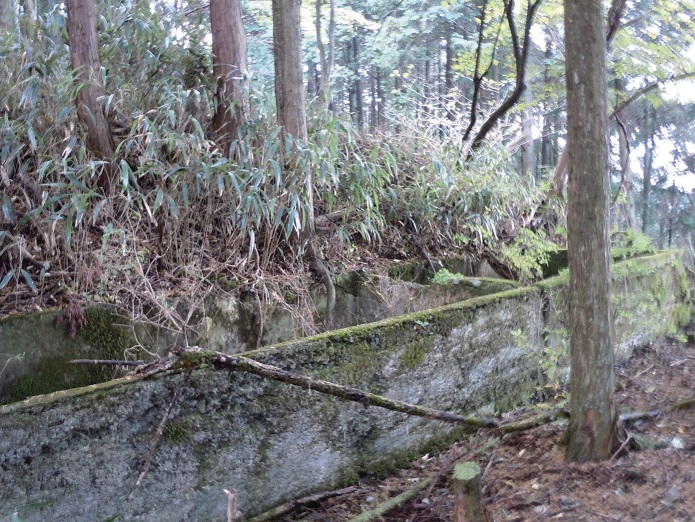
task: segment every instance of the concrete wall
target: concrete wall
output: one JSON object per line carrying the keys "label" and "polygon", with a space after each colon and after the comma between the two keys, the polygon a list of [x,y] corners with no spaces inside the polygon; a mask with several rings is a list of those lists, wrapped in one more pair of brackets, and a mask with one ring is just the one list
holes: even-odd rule
{"label": "concrete wall", "polygon": [[[17,511],[24,521],[80,521],[125,520],[133,521],[226,520],[226,498],[221,489],[238,489],[241,509],[249,516],[290,498],[352,482],[360,473],[388,469],[432,445],[445,444],[460,433],[455,426],[342,401],[245,374],[201,370],[193,373],[172,413],[149,472],[132,499],[128,499],[159,421],[184,375],[177,373],[150,379],[129,378],[48,395],[0,407],[0,517]],[[540,285],[509,291],[270,347],[246,354],[256,359],[298,372],[373,391],[395,399],[455,412],[489,414],[507,409],[529,397],[543,380],[538,362],[552,331],[560,330],[567,316],[563,308],[563,276]],[[614,299],[626,317],[648,310],[650,319],[636,317],[622,325],[621,346],[636,345],[674,328],[686,309],[687,287],[682,267],[671,253],[631,261],[616,267],[616,282],[622,284],[626,296]],[[623,292],[616,283],[616,296]]]}
{"label": "concrete wall", "polygon": [[[66,325],[59,324],[63,311],[55,310],[0,319],[0,369],[0,404],[10,403],[35,395],[103,382],[119,376],[114,368],[79,366],[66,363],[73,359],[112,359],[137,358],[137,350],[132,349],[140,342],[149,350],[165,356],[179,341],[170,332],[158,331],[151,326],[133,325],[125,318],[118,316],[112,308],[93,307],[86,310],[87,326],[72,339],[68,334]],[[424,285],[372,273],[353,273],[336,281],[336,306],[334,314],[335,328],[352,326],[493,293],[520,286],[517,282],[479,278],[464,278],[456,285]],[[258,330],[255,304],[231,298],[209,298],[202,313],[208,320],[204,320],[200,338],[192,341],[202,347],[227,353],[238,353],[257,347]],[[302,337],[302,328],[298,317],[280,306],[265,312],[262,347]],[[325,308],[325,299],[317,295],[314,303],[319,313]],[[312,311],[302,310],[303,314],[311,317]]]}

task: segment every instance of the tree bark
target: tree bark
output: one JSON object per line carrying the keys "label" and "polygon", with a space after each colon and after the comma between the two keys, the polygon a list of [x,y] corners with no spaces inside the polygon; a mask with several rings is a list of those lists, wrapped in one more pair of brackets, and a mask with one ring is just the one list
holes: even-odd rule
{"label": "tree bark", "polygon": [[[624,109],[622,109],[615,113],[615,119],[618,127],[619,147],[619,155],[621,178],[621,184],[619,190],[623,190],[625,194],[625,202],[622,204],[626,229],[637,230],[635,203],[634,202],[633,175],[630,165],[630,149],[629,138],[626,126],[624,122]],[[617,97],[626,92],[625,82],[623,78],[616,78],[614,83]]]}
{"label": "tree bark", "polygon": [[446,118],[450,121],[455,121],[456,117],[454,110],[454,102],[453,98],[454,82],[453,67],[454,53],[452,41],[453,31],[449,28],[446,33],[445,48],[444,95],[444,102]]}
{"label": "tree bark", "polygon": [[614,356],[612,343],[609,223],[610,190],[609,185],[607,128],[608,120],[606,93],[606,42],[601,0],[566,0],[564,4],[568,130],[569,195],[568,208],[568,248],[570,283],[570,419],[567,435],[567,460],[583,462],[609,459],[617,441],[617,412],[614,394]]}
{"label": "tree bark", "polygon": [[364,118],[363,95],[362,83],[361,79],[359,63],[360,53],[360,45],[359,38],[356,34],[352,40],[352,67],[355,78],[354,82],[355,104],[356,122],[359,129],[362,130],[364,126]]}
{"label": "tree bark", "polygon": [[212,125],[213,131],[224,153],[228,156],[230,146],[244,120],[250,116],[250,105],[244,89],[245,77],[248,71],[246,37],[242,17],[241,0],[210,0],[210,13],[213,55],[213,73],[216,80],[215,109]]}
{"label": "tree bark", "polygon": [[15,2],[12,0],[0,0],[0,35],[6,31],[12,31],[16,24],[16,15]]}
{"label": "tree bark", "polygon": [[527,88],[524,92],[524,99],[525,107],[521,114],[522,139],[521,150],[521,166],[522,176],[524,180],[528,180],[535,175],[535,165],[533,131],[533,117],[531,108],[532,98],[531,90]]}
{"label": "tree bark", "polygon": [[104,93],[101,65],[98,52],[97,23],[96,9],[94,0],[67,0],[67,22],[70,47],[70,56],[78,89],[76,103],[79,122],[87,128],[87,147],[96,157],[107,162],[107,167],[103,169],[98,181],[99,186],[108,191],[115,179],[116,171],[111,164],[115,148],[110,126],[102,103],[99,99]]}
{"label": "tree bark", "polygon": [[[278,122],[285,136],[304,141],[308,140],[303,72],[301,28],[301,0],[272,0],[273,34],[275,69],[275,88]],[[304,242],[306,260],[325,288],[327,300],[325,323],[326,329],[330,329],[335,301],[335,289],[329,272],[321,258],[314,243],[315,229],[313,194],[313,176],[311,171],[306,171],[304,181],[304,194],[306,202],[304,213],[302,217],[303,227],[298,235],[298,239]]]}
{"label": "tree bark", "polygon": [[[552,151],[552,147],[553,121],[552,113],[546,101],[544,115],[543,134],[541,142],[541,154],[540,167],[543,169],[549,169],[553,166],[554,162]],[[549,70],[551,61],[553,54],[552,40],[549,33],[546,33],[546,47],[544,53],[545,65],[543,73],[543,85],[547,88],[551,82]]]}
{"label": "tree bark", "polygon": [[483,124],[473,139],[465,161],[471,161],[474,152],[482,146],[488,134],[497,123],[518,101],[526,88],[525,77],[530,45],[530,34],[533,20],[536,12],[542,0],[536,0],[528,5],[526,14],[523,41],[519,41],[514,14],[514,0],[507,0],[505,7],[505,15],[510,32],[516,69],[516,76],[515,87],[511,94],[502,102]]}
{"label": "tree bark", "polygon": [[649,198],[651,190],[651,179],[653,164],[654,136],[654,127],[655,110],[649,104],[645,110],[645,118],[643,127],[645,152],[644,157],[643,185],[642,196],[642,232],[646,234],[648,230],[650,218],[649,205]]}
{"label": "tree bark", "polygon": [[275,77],[275,89],[278,123],[283,127],[284,132],[299,140],[307,140],[307,130],[302,55],[301,18],[300,14],[301,0],[272,0],[273,28],[273,42]]}
{"label": "tree bark", "polygon": [[329,0],[328,50],[323,42],[321,23],[321,5],[323,0],[315,0],[315,8],[316,14],[315,22],[317,46],[319,53],[319,58],[321,69],[320,83],[318,89],[318,95],[321,107],[326,111],[330,109],[332,96],[330,86],[330,80],[334,64],[335,42],[335,4],[334,0]]}

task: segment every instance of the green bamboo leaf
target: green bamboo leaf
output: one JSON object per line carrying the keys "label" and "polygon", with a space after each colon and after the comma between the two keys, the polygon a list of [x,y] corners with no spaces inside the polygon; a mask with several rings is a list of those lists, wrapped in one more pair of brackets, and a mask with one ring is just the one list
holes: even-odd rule
{"label": "green bamboo leaf", "polygon": [[4,288],[7,285],[14,275],[16,271],[16,269],[10,269],[0,282],[0,289]]}
{"label": "green bamboo leaf", "polygon": [[11,201],[9,196],[6,192],[3,195],[3,201],[2,208],[4,217],[6,221],[13,222],[14,220],[14,215]]}
{"label": "green bamboo leaf", "polygon": [[73,220],[75,215],[75,211],[73,208],[68,214],[65,223],[65,230],[64,230],[66,242],[66,247],[69,253],[71,251],[71,240],[73,228]]}
{"label": "green bamboo leaf", "polygon": [[20,271],[25,280],[27,284],[34,292],[34,293],[38,293],[38,290],[33,280],[30,275],[25,269],[21,269]]}
{"label": "green bamboo leaf", "polygon": [[171,195],[167,195],[168,203],[169,201],[169,206],[173,216],[177,219],[179,219],[179,210],[177,205],[175,201]]}
{"label": "green bamboo leaf", "polygon": [[87,192],[89,192],[89,189],[78,179],[72,173],[68,172],[67,171],[64,175],[73,185],[82,191]]}

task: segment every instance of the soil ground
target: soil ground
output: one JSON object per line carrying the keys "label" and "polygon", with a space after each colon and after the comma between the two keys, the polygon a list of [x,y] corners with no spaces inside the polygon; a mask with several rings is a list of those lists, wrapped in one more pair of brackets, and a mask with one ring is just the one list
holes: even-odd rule
{"label": "soil ground", "polygon": [[[434,485],[425,489],[400,507],[375,520],[421,522],[451,520],[453,501],[450,469],[455,461],[475,460],[483,471],[483,501],[491,520],[502,522],[548,520],[571,521],[625,521],[676,522],[695,521],[695,409],[685,409],[630,423],[625,426],[630,438],[661,443],[660,449],[631,449],[607,462],[587,464],[568,464],[564,462],[564,447],[561,443],[566,421],[558,421],[527,431],[498,437],[492,432],[480,432],[456,443],[440,455],[426,455],[395,475],[382,480],[365,478],[352,493],[297,508],[281,520],[328,521],[346,521],[413,487],[426,478],[444,471]],[[620,412],[649,411],[695,396],[695,343],[690,336],[690,342],[665,341],[643,350],[616,370],[617,396]],[[512,420],[539,413],[537,405],[514,413]]]}

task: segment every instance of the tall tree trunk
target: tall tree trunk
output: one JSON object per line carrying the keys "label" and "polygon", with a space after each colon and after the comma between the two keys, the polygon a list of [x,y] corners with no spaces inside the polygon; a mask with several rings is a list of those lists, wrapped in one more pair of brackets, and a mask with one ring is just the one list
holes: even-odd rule
{"label": "tall tree trunk", "polygon": [[16,13],[15,4],[14,0],[0,0],[0,35],[1,37],[3,32],[8,31],[8,32],[13,30],[16,24]]}
{"label": "tall tree trunk", "polygon": [[213,55],[213,72],[217,84],[215,98],[216,108],[212,124],[212,128],[223,151],[228,155],[231,143],[236,138],[239,127],[250,115],[250,105],[244,89],[245,78],[248,71],[246,37],[242,19],[241,0],[210,0],[210,13]]}
{"label": "tall tree trunk", "polygon": [[569,192],[567,223],[570,284],[570,420],[567,430],[567,460],[580,462],[602,460],[610,457],[617,441],[617,413],[614,395],[614,359],[612,336],[609,224],[610,195],[608,165],[606,78],[606,42],[601,0],[564,0],[568,129]]}
{"label": "tall tree trunk", "polygon": [[364,126],[364,118],[363,95],[362,83],[359,64],[360,54],[360,44],[358,35],[355,35],[352,40],[352,55],[353,73],[355,76],[354,85],[356,121],[359,129],[362,130]]}
{"label": "tall tree trunk", "polygon": [[[615,118],[618,126],[619,148],[619,154],[621,178],[621,185],[619,190],[623,190],[625,194],[625,201],[622,205],[623,209],[623,214],[626,228],[630,230],[637,230],[635,203],[634,198],[633,175],[630,166],[630,147],[626,125],[624,121],[625,109],[618,109],[615,113]],[[623,98],[626,92],[625,82],[623,78],[616,78],[614,82],[615,89],[618,102]]]}
{"label": "tall tree trunk", "polygon": [[[547,103],[544,105],[544,112],[543,135],[541,141],[541,168],[548,169],[552,168],[554,159],[552,153],[552,137],[553,129],[551,112]],[[546,35],[546,47],[544,53],[545,65],[543,73],[543,83],[544,87],[548,87],[550,83],[550,65],[552,57],[552,40],[549,31]]]}
{"label": "tall tree trunk", "polygon": [[377,83],[378,73],[376,64],[371,66],[370,83],[370,129],[373,133],[376,129],[378,124],[377,111],[377,101],[378,95],[377,91],[378,87]]}
{"label": "tall tree trunk", "polygon": [[647,105],[645,110],[644,131],[644,145],[645,149],[644,162],[642,200],[642,232],[646,234],[648,230],[650,218],[649,205],[649,198],[651,191],[651,178],[653,166],[654,136],[654,115],[655,111],[651,105]]}
{"label": "tall tree trunk", "polygon": [[318,95],[323,110],[328,110],[331,105],[331,101],[330,80],[334,64],[335,42],[335,4],[334,0],[329,0],[328,50],[323,42],[321,5],[324,0],[315,0],[315,23],[317,46],[319,53],[319,59],[321,68],[321,72]]}
{"label": "tall tree trunk", "polygon": [[453,97],[454,83],[453,67],[454,53],[452,41],[452,30],[448,29],[446,34],[445,47],[445,60],[444,83],[444,100],[446,116],[449,121],[455,121],[456,117],[454,109],[454,101]]}
{"label": "tall tree trunk", "polygon": [[[301,0],[272,0],[274,65],[275,69],[275,88],[278,122],[285,134],[304,141],[308,139],[303,72],[301,28]],[[306,259],[326,290],[327,302],[325,322],[326,329],[330,329],[335,301],[335,288],[332,282],[330,273],[322,261],[314,243],[315,229],[313,195],[313,176],[310,170],[305,172],[304,186],[306,203],[305,211],[302,217],[303,227],[298,236],[304,242]]]}
{"label": "tall tree trunk", "polygon": [[278,122],[284,129],[286,133],[299,140],[307,140],[307,130],[302,57],[302,41],[300,24],[301,18],[300,14],[301,0],[272,0],[273,26],[273,46],[275,77],[275,88]]}
{"label": "tall tree trunk", "polygon": [[319,93],[319,89],[320,81],[319,73],[317,65],[314,61],[310,60],[307,63],[308,74],[307,75],[307,82],[306,91],[307,95],[310,99],[314,97],[318,97]]}
{"label": "tall tree trunk", "polygon": [[524,92],[524,97],[525,107],[521,114],[522,139],[521,152],[521,166],[522,176],[524,180],[528,180],[530,177],[535,176],[535,165],[533,131],[533,119],[531,107],[532,97],[531,89],[526,88]]}
{"label": "tall tree trunk", "polygon": [[376,70],[377,98],[377,125],[382,131],[385,127],[385,102],[386,102],[385,98],[386,94],[384,90],[383,79],[383,74],[381,70],[377,65]]}
{"label": "tall tree trunk", "polygon": [[79,122],[87,128],[87,147],[94,155],[109,164],[102,171],[98,180],[98,185],[108,191],[115,181],[116,171],[111,163],[115,148],[110,126],[105,113],[103,104],[99,99],[103,94],[104,90],[98,49],[96,8],[93,0],[67,0],[67,21],[71,61],[77,83],[81,85],[78,91],[76,102]]}
{"label": "tall tree trunk", "polygon": [[[356,99],[355,82],[348,79],[349,84],[348,87],[348,111],[353,121],[356,122]],[[353,40],[351,39],[347,41],[344,54],[345,58],[345,63],[352,72],[353,66],[353,52],[352,48],[353,44]]]}

